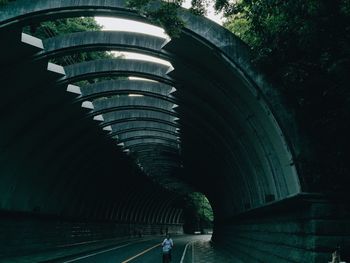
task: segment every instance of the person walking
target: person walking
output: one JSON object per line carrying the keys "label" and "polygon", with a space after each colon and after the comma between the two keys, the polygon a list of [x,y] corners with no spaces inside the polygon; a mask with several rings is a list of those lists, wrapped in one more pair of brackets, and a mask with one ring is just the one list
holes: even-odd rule
{"label": "person walking", "polygon": [[163,257],[163,262],[170,262],[171,260],[171,252],[174,245],[173,242],[173,240],[171,239],[169,234],[167,234],[166,237],[162,243]]}

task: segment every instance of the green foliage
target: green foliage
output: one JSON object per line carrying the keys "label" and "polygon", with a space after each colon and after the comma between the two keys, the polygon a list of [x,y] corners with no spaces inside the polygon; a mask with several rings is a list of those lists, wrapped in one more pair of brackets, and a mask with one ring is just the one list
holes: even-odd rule
{"label": "green foliage", "polygon": [[189,209],[195,213],[200,221],[208,222],[212,222],[214,220],[213,213],[211,206],[207,198],[203,194],[198,192],[193,192],[195,193],[192,193],[188,196],[187,205]]}
{"label": "green foliage", "polygon": [[230,16],[229,20],[227,20],[224,24],[224,26],[245,42],[255,46],[256,44],[255,42],[259,40],[255,39],[254,40],[254,36],[250,34],[250,29],[251,25],[247,19],[241,14],[236,14],[231,16]]}
{"label": "green foliage", "polygon": [[350,171],[349,166],[350,147],[348,135],[350,131],[347,124],[350,117],[350,91],[348,87],[350,62],[350,0],[295,0],[291,1],[273,0],[241,0],[230,6],[226,1],[222,1],[220,6],[230,17],[224,25],[244,40],[252,49],[255,63],[281,91],[289,106],[294,109],[302,129],[307,133],[313,147],[319,153],[316,161],[309,160],[307,154],[299,156],[299,163],[308,173],[308,184],[314,186],[318,190],[326,190],[326,188],[341,189],[347,181],[346,176]]}
{"label": "green foliage", "polygon": [[[35,29],[35,36],[39,38],[46,38],[50,36],[50,34],[53,35],[65,34],[70,33],[86,31],[97,31],[103,28],[91,17],[78,17],[76,18],[72,18],[60,19],[49,21],[43,22],[40,26]],[[50,31],[49,36],[47,33],[48,29]]]}
{"label": "green foliage", "polygon": [[[154,0],[128,0],[127,3],[128,7],[136,10],[142,15],[150,19],[154,23],[158,25],[163,28],[169,36],[175,38],[179,36],[184,25],[184,21],[178,16],[178,10],[181,6],[185,0],[160,1]],[[206,15],[206,10],[211,0],[191,0],[192,6],[190,10],[193,14],[200,15]]]}
{"label": "green foliage", "polygon": [[[44,22],[39,25],[33,25],[25,29],[25,31],[39,38],[43,39],[65,34],[78,32],[89,31],[96,31],[101,30],[102,27],[91,17],[80,17],[76,18],[72,18],[60,19],[49,21]],[[111,53],[103,51],[96,51],[92,52],[82,52],[73,54],[65,57],[53,59],[51,62],[59,64],[64,65],[86,61],[114,57]]]}
{"label": "green foliage", "polygon": [[207,13],[207,9],[210,3],[210,0],[191,0],[191,9],[190,9],[192,13],[199,15],[206,15]]}
{"label": "green foliage", "polygon": [[167,34],[172,37],[178,37],[184,24],[184,23],[177,15],[177,11],[183,2],[183,0],[175,0],[171,2],[162,2],[150,0],[129,0],[127,3],[128,6],[138,11],[139,13],[148,18],[154,23],[164,28]]}
{"label": "green foliage", "polygon": [[185,199],[184,213],[184,217],[185,221],[184,228],[185,233],[189,233],[193,234],[194,231],[202,231],[205,229],[212,228],[213,218],[213,212],[209,202],[205,196],[201,193],[195,192],[188,195]]}

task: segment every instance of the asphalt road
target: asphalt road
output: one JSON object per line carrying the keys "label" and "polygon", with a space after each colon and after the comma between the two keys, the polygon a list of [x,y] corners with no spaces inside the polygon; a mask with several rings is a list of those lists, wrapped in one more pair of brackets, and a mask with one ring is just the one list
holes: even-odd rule
{"label": "asphalt road", "polygon": [[[162,263],[162,251],[160,245],[164,238],[160,237],[158,238],[150,238],[137,241],[125,242],[119,244],[114,247],[99,251],[82,255],[78,257],[65,260],[60,262],[65,263],[130,263]],[[184,263],[191,262],[191,250],[187,249],[186,256],[184,252],[186,245],[194,241],[204,239],[208,240],[208,236],[196,235],[192,236],[185,236],[173,237],[174,245],[172,253],[172,263],[180,263],[182,258],[187,259],[182,262]]]}

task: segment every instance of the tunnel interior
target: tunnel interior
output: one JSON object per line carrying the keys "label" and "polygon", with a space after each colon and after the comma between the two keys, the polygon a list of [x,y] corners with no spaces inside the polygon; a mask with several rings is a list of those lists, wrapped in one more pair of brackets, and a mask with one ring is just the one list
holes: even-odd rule
{"label": "tunnel interior", "polygon": [[[251,66],[248,49],[240,40],[218,24],[184,10],[178,11],[185,24],[178,38],[162,38],[142,33],[115,31],[78,32],[39,39],[23,32],[23,28],[49,20],[83,16],[102,16],[119,17],[150,23],[146,18],[126,7],[123,1],[30,1],[18,0],[1,7],[0,22],[1,48],[1,104],[0,155],[1,161],[0,208],[3,220],[19,223],[24,227],[38,220],[47,222],[48,228],[57,225],[69,232],[62,222],[84,224],[84,228],[97,229],[96,224],[104,224],[107,230],[100,235],[124,234],[142,230],[146,234],[159,233],[168,230],[180,234],[184,221],[184,197],[193,192],[201,192],[208,198],[215,214],[214,233],[220,240],[221,227],[255,211],[301,194],[306,190],[294,158],[299,148],[295,125],[290,114],[277,94]],[[61,58],[79,52],[106,51],[112,50],[134,52],[164,59],[169,65],[134,59],[110,58],[60,65],[52,63],[53,59]]]}

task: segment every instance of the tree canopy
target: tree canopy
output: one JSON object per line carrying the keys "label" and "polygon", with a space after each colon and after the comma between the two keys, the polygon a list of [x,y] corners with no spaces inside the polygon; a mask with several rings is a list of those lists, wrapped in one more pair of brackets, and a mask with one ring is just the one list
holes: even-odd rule
{"label": "tree canopy", "polygon": [[[103,28],[97,23],[93,17],[77,17],[75,18],[71,18],[59,19],[43,22],[38,25],[32,25],[29,27],[25,28],[25,31],[30,34],[41,39],[43,39],[65,34],[78,32],[89,31],[98,31]],[[75,53],[65,57],[54,59],[53,58],[52,62],[64,65],[86,61],[113,57],[109,52],[103,51],[95,51],[93,52],[83,52]]]}
{"label": "tree canopy", "polygon": [[214,219],[213,211],[211,206],[206,196],[198,192],[194,192],[190,194],[185,198],[185,204],[184,213],[185,223],[184,228],[186,233],[193,233],[193,231],[201,231],[207,228],[212,228],[212,223]]}
{"label": "tree canopy", "polygon": [[[296,159],[297,165],[303,171],[306,185],[310,191],[346,190],[350,168],[350,142],[349,138],[350,130],[348,123],[350,118],[350,91],[348,87],[350,82],[350,0],[217,0],[212,2],[217,11],[222,11],[226,18],[224,26],[233,32],[249,46],[252,52],[252,61],[259,70],[265,74],[267,78],[281,94],[287,106],[294,112],[302,133],[306,135],[305,148],[314,149],[314,154],[304,149]],[[176,9],[183,4],[181,0],[169,3],[163,3],[161,8],[151,13],[150,18],[167,29],[171,36],[179,36],[180,30],[176,28],[183,23],[176,15]],[[209,0],[192,0],[192,12],[199,14],[204,14]],[[153,0],[130,0],[131,6],[147,13],[147,4],[152,6]],[[175,23],[167,23],[170,21],[178,21]]]}
{"label": "tree canopy", "polygon": [[228,16],[225,26],[237,35],[251,47],[254,62],[258,67],[281,92],[288,106],[294,110],[301,129],[306,133],[312,147],[316,153],[316,159],[309,159],[309,155],[305,151],[297,160],[308,177],[306,184],[315,186],[315,190],[341,190],[348,181],[350,148],[349,138],[350,100],[349,78],[350,60],[350,0],[295,0],[291,1],[273,0],[241,0],[232,5],[223,4],[225,11]]}

